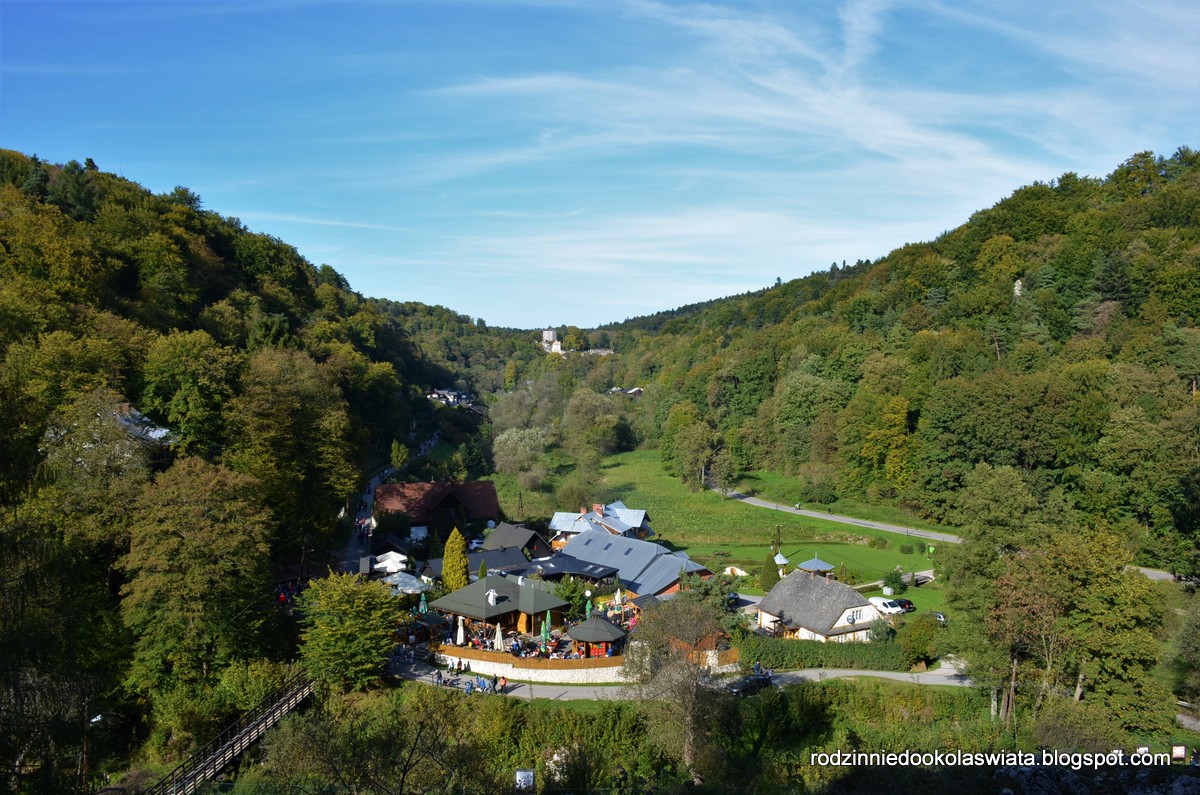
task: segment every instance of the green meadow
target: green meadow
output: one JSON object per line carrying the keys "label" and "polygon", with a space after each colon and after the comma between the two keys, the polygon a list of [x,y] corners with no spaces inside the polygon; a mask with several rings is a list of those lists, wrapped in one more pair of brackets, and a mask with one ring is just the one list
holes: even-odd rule
{"label": "green meadow", "polygon": [[[859,583],[878,580],[898,566],[907,572],[932,569],[936,555],[918,553],[918,540],[883,532],[748,505],[709,491],[694,492],[663,471],[655,450],[640,450],[607,457],[601,467],[598,492],[610,499],[621,499],[628,507],[648,510],[657,541],[688,552],[690,557],[716,569],[734,565],[750,573],[756,582],[778,525],[783,553],[793,566],[816,556],[833,565],[839,574],[844,564],[848,577]],[[499,475],[494,477],[505,514],[515,520],[546,521],[554,510],[570,510],[554,504],[553,494],[544,491],[520,492],[511,478]],[[860,511],[849,515],[891,522],[911,522],[906,516],[888,509],[864,517]],[[883,549],[867,546],[875,537],[887,542]],[[907,544],[915,550],[910,554],[901,554],[900,547]],[[751,582],[745,590],[754,592]],[[776,475],[772,482],[783,482]]]}

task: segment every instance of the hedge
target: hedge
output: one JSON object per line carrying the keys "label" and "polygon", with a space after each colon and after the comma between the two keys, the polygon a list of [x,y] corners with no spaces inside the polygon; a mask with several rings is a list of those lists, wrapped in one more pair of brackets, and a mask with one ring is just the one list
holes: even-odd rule
{"label": "hedge", "polygon": [[809,640],[795,640],[749,635],[734,643],[740,654],[740,665],[749,670],[757,659],[762,667],[778,670],[822,668],[898,671],[907,671],[902,652],[896,643],[825,643]]}

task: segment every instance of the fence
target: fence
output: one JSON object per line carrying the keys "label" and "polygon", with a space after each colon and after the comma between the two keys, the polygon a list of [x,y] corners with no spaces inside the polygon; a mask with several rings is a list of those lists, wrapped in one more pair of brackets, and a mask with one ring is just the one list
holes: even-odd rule
{"label": "fence", "polygon": [[199,787],[219,774],[223,769],[260,738],[285,715],[307,698],[314,690],[311,682],[302,674],[296,676],[261,702],[255,710],[241,717],[210,742],[195,751],[165,777],[144,791],[144,795],[189,795]]}
{"label": "fence", "polygon": [[509,665],[516,669],[541,670],[580,670],[621,667],[625,659],[621,656],[571,659],[525,658],[515,657],[510,653],[478,650],[471,647],[462,647],[433,643],[430,647],[432,652],[446,657],[483,662]]}

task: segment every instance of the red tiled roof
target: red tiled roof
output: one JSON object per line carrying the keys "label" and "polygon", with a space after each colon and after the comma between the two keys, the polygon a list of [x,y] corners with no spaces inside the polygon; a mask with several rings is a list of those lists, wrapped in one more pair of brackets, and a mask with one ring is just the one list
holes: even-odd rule
{"label": "red tiled roof", "polygon": [[499,514],[499,504],[494,485],[491,481],[383,484],[376,488],[375,495],[377,509],[382,512],[404,512],[413,524],[422,524],[430,522],[438,508],[448,499],[453,499],[464,505],[467,521],[473,521],[498,518]]}

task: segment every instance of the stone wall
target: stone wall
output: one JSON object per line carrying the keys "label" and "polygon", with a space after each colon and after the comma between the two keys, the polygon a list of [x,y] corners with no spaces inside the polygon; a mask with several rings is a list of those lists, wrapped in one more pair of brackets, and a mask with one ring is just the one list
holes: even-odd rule
{"label": "stone wall", "polygon": [[[622,675],[623,657],[554,660],[537,658],[516,658],[511,655],[435,644],[432,649],[439,664],[445,668],[461,659],[469,668],[472,674],[504,676],[511,680],[555,684],[584,685],[613,684],[627,684]],[[737,650],[699,652],[703,657],[700,662],[716,675],[739,671]]]}

